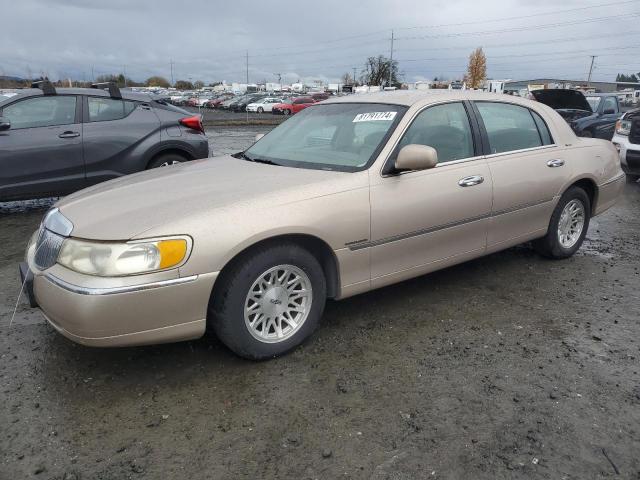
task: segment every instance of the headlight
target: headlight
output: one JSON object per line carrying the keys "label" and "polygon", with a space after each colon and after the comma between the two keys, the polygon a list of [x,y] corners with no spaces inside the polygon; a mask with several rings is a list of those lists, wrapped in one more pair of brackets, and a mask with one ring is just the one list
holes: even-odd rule
{"label": "headlight", "polygon": [[616,134],[618,134],[628,136],[630,133],[631,126],[631,122],[632,121],[623,119],[617,121],[615,130]]}
{"label": "headlight", "polygon": [[70,269],[84,274],[109,277],[139,274],[152,272],[174,268],[182,264],[187,258],[190,248],[190,240],[183,237],[153,240],[125,242],[102,242],[88,241],[69,238],[64,241],[58,259],[58,263]]}

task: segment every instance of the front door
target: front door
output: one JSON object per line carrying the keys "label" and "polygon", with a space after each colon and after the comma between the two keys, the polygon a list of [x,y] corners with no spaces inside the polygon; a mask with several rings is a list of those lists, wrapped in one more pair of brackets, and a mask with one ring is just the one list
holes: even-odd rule
{"label": "front door", "polygon": [[79,99],[74,95],[53,95],[24,98],[4,106],[0,115],[9,120],[11,124],[10,130],[0,132],[0,200],[20,199],[63,195],[84,187],[84,166],[82,152],[82,125],[80,121]]}
{"label": "front door", "polygon": [[390,159],[392,163],[402,147],[411,144],[429,145],[437,150],[439,164],[434,168],[420,171],[396,172],[381,176],[378,171],[371,171],[371,240],[371,267],[372,287],[376,287],[422,274],[440,267],[444,262],[453,263],[481,255],[486,247],[486,238],[492,202],[492,181],[489,169],[474,139],[467,109],[462,101],[430,106],[418,114],[401,139]]}

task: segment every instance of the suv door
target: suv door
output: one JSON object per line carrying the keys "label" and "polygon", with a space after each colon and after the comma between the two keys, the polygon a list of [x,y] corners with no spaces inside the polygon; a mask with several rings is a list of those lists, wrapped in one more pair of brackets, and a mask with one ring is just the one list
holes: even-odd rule
{"label": "suv door", "polygon": [[86,168],[87,183],[91,185],[113,178],[143,170],[146,168],[146,155],[150,146],[154,146],[160,142],[160,120],[149,105],[144,103],[101,96],[85,96],[84,101],[84,138],[83,145]]}
{"label": "suv door", "polygon": [[445,262],[454,263],[480,255],[485,251],[487,230],[492,201],[492,178],[477,141],[477,129],[472,128],[465,104],[460,101],[427,107],[419,113],[405,132],[388,161],[392,166],[400,149],[409,144],[429,145],[437,150],[439,162],[435,168],[420,171],[394,172],[380,176],[379,172],[371,171],[371,275],[373,288],[438,269]]}
{"label": "suv door", "polygon": [[564,149],[555,144],[548,128],[542,117],[532,110],[523,106],[509,103],[477,101],[474,104],[487,145],[486,158],[493,181],[493,209],[488,235],[488,251],[496,250],[527,241],[545,234],[561,188],[571,177],[571,166]]}
{"label": "suv door", "polygon": [[595,123],[593,130],[596,138],[601,138],[607,140],[611,140],[614,134],[616,121],[622,116],[619,109],[618,100],[616,96],[608,96],[601,99],[598,111],[599,116]]}
{"label": "suv door", "polygon": [[64,195],[84,187],[84,166],[82,154],[82,125],[80,121],[80,102],[76,95],[53,95],[22,98],[3,107],[0,114],[11,122],[11,129],[0,132],[0,200],[21,199]]}

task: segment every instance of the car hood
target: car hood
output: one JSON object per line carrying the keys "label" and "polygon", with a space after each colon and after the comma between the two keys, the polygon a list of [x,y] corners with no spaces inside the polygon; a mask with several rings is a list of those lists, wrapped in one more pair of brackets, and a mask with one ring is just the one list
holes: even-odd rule
{"label": "car hood", "polygon": [[581,110],[577,109],[557,109],[556,111],[562,116],[564,120],[570,123],[577,120],[581,120],[590,117],[595,117],[596,115],[590,111]]}
{"label": "car hood", "polygon": [[534,90],[531,93],[535,100],[548,106],[556,110],[579,110],[589,112],[589,114],[593,113],[591,107],[582,92],[576,90],[564,89],[546,89],[542,90]]}
{"label": "car hood", "polygon": [[228,156],[199,160],[142,172],[106,182],[69,195],[57,203],[60,212],[74,224],[72,236],[80,238],[100,240],[126,240],[140,236],[147,231],[193,214],[212,213],[217,209],[242,208],[256,209],[268,205],[272,207],[349,189],[349,173],[278,166],[250,162]]}

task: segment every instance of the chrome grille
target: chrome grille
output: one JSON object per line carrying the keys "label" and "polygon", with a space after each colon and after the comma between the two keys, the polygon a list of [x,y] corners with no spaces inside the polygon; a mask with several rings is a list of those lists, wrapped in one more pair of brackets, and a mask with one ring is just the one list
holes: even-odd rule
{"label": "chrome grille", "polygon": [[37,267],[42,270],[49,268],[56,263],[61,247],[65,237],[56,234],[43,227],[41,227],[36,244],[35,249],[34,262]]}

